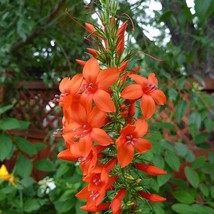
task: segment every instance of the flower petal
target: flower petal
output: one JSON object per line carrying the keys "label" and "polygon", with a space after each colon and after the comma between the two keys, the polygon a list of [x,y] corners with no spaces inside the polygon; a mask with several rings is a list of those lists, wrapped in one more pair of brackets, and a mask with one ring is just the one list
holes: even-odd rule
{"label": "flower petal", "polygon": [[70,93],[76,93],[80,88],[83,78],[82,74],[77,74],[74,76],[73,77],[70,82]]}
{"label": "flower petal", "polygon": [[157,86],[158,86],[158,80],[155,75],[155,73],[151,73],[150,75],[149,73],[148,79],[149,83],[153,84]]}
{"label": "flower petal", "polygon": [[106,91],[100,89],[98,90],[97,90],[93,97],[93,99],[95,103],[99,109],[105,112],[115,112],[116,110],[115,106],[110,96]]}
{"label": "flower petal", "polygon": [[72,156],[71,151],[70,153],[70,149],[67,149],[62,151],[56,156],[59,158],[63,160],[72,161],[77,161],[79,157],[80,156]]}
{"label": "flower petal", "polygon": [[79,104],[81,103],[76,103],[75,105],[71,105],[70,108],[71,112],[70,116],[72,119],[73,120],[79,124],[82,124],[86,122],[87,117],[86,110],[83,105]]}
{"label": "flower petal", "polygon": [[91,108],[92,108],[93,94],[89,94],[83,93],[80,95],[80,103],[84,106],[87,113],[90,112]]}
{"label": "flower petal", "polygon": [[156,103],[160,105],[164,105],[166,102],[166,97],[164,93],[160,90],[156,89],[158,90],[154,90],[151,94],[152,98],[154,99]]}
{"label": "flower petal", "polygon": [[132,99],[134,100],[140,98],[143,94],[142,88],[141,86],[137,84],[135,84],[127,86],[123,91],[122,90],[121,97],[128,99]]}
{"label": "flower petal", "polygon": [[93,147],[93,145],[91,139],[87,137],[83,138],[80,139],[78,145],[79,143],[79,151],[81,155],[81,156],[86,157],[88,156],[91,151]]}
{"label": "flower petal", "polygon": [[148,152],[146,151],[151,150],[152,146],[150,142],[148,140],[140,138],[139,138],[135,141],[134,146],[137,152],[141,153]]}
{"label": "flower petal", "polygon": [[121,167],[122,168],[126,166],[133,160],[134,156],[134,147],[130,144],[125,144],[121,146],[118,149],[118,161]]}
{"label": "flower petal", "polygon": [[155,103],[152,97],[149,95],[144,94],[141,101],[141,109],[143,113],[145,119],[149,119],[153,114],[155,110],[156,106],[155,108]]}
{"label": "flower petal", "polygon": [[135,122],[134,127],[135,125],[135,129],[134,132],[137,133],[137,136],[140,137],[144,136],[148,130],[148,124],[145,119],[141,118],[142,119],[139,119]]}
{"label": "flower petal", "polygon": [[124,187],[123,189],[121,189],[113,199],[111,203],[112,214],[115,214],[120,213],[121,209],[121,207],[122,201],[126,193],[126,191]]}
{"label": "flower petal", "polygon": [[147,85],[148,81],[146,78],[136,74],[130,74],[129,77],[134,80],[134,81],[142,86],[143,86]]}
{"label": "flower petal", "polygon": [[97,107],[95,106],[89,114],[88,117],[88,121],[91,126],[91,127],[98,128],[99,128],[105,125],[106,121],[106,113],[102,111]]}
{"label": "flower petal", "polygon": [[107,69],[101,70],[99,74],[98,75],[97,80],[97,84],[98,88],[105,90],[109,90],[109,87],[113,85],[115,83],[119,76],[120,72],[118,68],[109,68]]}
{"label": "flower petal", "polygon": [[93,140],[94,141],[98,144],[102,146],[106,146],[112,144],[113,144],[113,142],[111,138],[109,136],[104,130],[97,128],[93,128],[92,133],[91,131],[91,136]]}
{"label": "flower petal", "polygon": [[100,70],[98,62],[95,58],[92,58],[88,60],[85,65],[83,69],[83,76],[87,81],[87,82],[91,83],[89,82],[95,82],[97,78],[98,74]]}

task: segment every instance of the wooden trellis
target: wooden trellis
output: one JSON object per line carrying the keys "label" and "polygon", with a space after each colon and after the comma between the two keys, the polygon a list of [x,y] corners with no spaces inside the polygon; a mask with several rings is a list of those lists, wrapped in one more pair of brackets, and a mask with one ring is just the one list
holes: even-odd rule
{"label": "wooden trellis", "polygon": [[14,117],[21,120],[27,120],[30,124],[28,130],[23,132],[19,132],[20,135],[24,135],[31,138],[43,139],[49,132],[54,130],[60,127],[62,118],[61,112],[59,108],[57,107],[57,103],[50,101],[55,97],[53,96],[60,93],[57,86],[50,88],[46,87],[43,82],[39,81],[35,81],[31,82],[22,82],[18,84],[16,88],[15,101],[13,111],[11,111],[9,116]]}

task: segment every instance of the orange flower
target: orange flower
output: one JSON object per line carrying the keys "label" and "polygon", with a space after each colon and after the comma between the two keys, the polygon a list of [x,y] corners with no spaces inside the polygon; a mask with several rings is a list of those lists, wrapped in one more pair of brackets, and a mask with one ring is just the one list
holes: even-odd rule
{"label": "orange flower", "polygon": [[154,73],[151,73],[147,79],[138,75],[134,74],[129,75],[137,84],[130,85],[126,87],[123,91],[121,95],[121,97],[128,99],[134,100],[139,98],[142,97],[141,104],[141,109],[145,118],[145,119],[149,119],[153,114],[155,110],[155,102],[160,105],[164,105],[166,102],[166,97],[164,93],[161,90],[157,89],[158,83],[158,81]]}
{"label": "orange flower", "polygon": [[116,50],[119,55],[121,55],[122,54],[124,50],[125,40],[124,36],[121,36],[121,37],[117,45]]}
{"label": "orange flower", "polygon": [[112,86],[118,78],[120,73],[118,68],[109,68],[102,70],[100,70],[98,62],[95,58],[91,58],[91,59],[87,61],[83,69],[83,75],[84,79],[81,90],[82,94],[81,95],[81,101],[87,106],[92,106],[92,101],[95,101],[94,102],[99,109],[105,112],[115,112],[116,110],[113,102],[108,92],[109,92],[110,86]]}
{"label": "orange flower", "polygon": [[137,163],[133,165],[136,167],[134,168],[136,168],[147,173],[149,175],[154,176],[166,174],[167,172],[163,170],[152,165],[148,165],[141,163]]}
{"label": "orange flower", "polygon": [[121,207],[122,201],[125,196],[126,192],[126,191],[124,188],[120,190],[119,191],[112,201],[110,207],[111,205],[112,213],[115,214],[120,214],[121,212]]}
{"label": "orange flower", "polygon": [[96,58],[98,55],[98,51],[92,48],[87,48],[88,52],[94,57]]}
{"label": "orange flower", "polygon": [[66,77],[62,79],[59,85],[59,89],[61,93],[60,96],[59,105],[62,106],[70,106],[72,102],[73,98],[73,97],[79,90],[83,79],[81,74],[77,74],[71,79],[67,77]]}
{"label": "orange flower", "polygon": [[85,66],[86,63],[87,62],[79,59],[74,60],[80,65],[83,66]]}
{"label": "orange flower", "polygon": [[136,121],[134,125],[132,125],[128,124],[125,128],[122,129],[120,133],[121,133],[120,137],[116,140],[116,145],[118,149],[118,161],[121,167],[122,168],[126,166],[131,162],[134,157],[134,150],[135,150],[140,153],[143,153],[151,149],[151,145],[149,141],[145,139],[140,138],[145,135],[148,129],[148,125],[145,120],[141,119],[140,119]]}
{"label": "orange flower", "polygon": [[112,140],[106,132],[102,129],[100,128],[103,127],[106,123],[106,113],[99,110],[96,106],[91,109],[90,111],[86,111],[86,109],[81,105],[77,106],[79,107],[73,106],[71,108],[73,112],[75,112],[72,116],[72,122],[71,122],[64,128],[63,133],[63,137],[66,143],[67,142],[78,142],[78,146],[81,156],[87,156],[90,152],[92,148],[93,144],[91,143],[95,142],[100,145],[102,146],[106,146],[114,143],[113,142]]}
{"label": "orange flower", "polygon": [[78,161],[78,159],[80,163],[80,167],[83,173],[83,175],[85,175],[89,173],[91,169],[93,169],[97,163],[98,161],[98,157],[97,159],[98,153],[99,148],[98,150],[97,148],[92,146],[90,153],[86,156],[81,156],[79,149],[78,143],[75,142],[70,144],[70,148],[62,151],[59,153],[57,157],[63,160],[72,161]]}
{"label": "orange flower", "polygon": [[117,37],[124,36],[128,23],[128,21],[125,21],[118,30],[117,33]]}
{"label": "orange flower", "polygon": [[89,33],[93,34],[96,30],[94,26],[93,25],[89,23],[85,23],[86,29]]}
{"label": "orange flower", "polygon": [[109,175],[107,169],[103,166],[99,167],[97,167],[93,169],[90,173],[83,178],[83,181],[87,182],[89,184],[88,186],[88,190],[98,190],[98,192],[106,191],[106,186],[108,185],[109,179]]}
{"label": "orange flower", "polygon": [[105,196],[106,191],[103,191],[99,192],[98,189],[94,190],[89,190],[87,185],[85,188],[83,188],[80,192],[75,195],[78,198],[85,200],[87,200],[87,202],[86,207],[90,208],[93,207],[93,208],[98,206],[101,203]]}
{"label": "orange flower", "polygon": [[166,200],[167,199],[163,197],[156,194],[152,194],[145,192],[142,191],[138,193],[142,196],[140,197],[142,197],[152,202],[162,202]]}
{"label": "orange flower", "polygon": [[100,204],[96,206],[91,206],[85,205],[81,207],[80,208],[85,211],[92,212],[96,213],[94,214],[99,214],[99,211],[101,211],[109,209],[110,204],[109,202],[105,202],[107,203]]}

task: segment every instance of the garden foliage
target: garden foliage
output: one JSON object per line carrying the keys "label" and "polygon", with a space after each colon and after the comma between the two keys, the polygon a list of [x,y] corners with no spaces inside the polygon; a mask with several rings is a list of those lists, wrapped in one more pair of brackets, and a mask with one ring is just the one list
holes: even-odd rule
{"label": "garden foliage", "polygon": [[[138,1],[132,4],[127,1],[120,1],[118,15],[122,16],[124,21],[129,18],[124,14],[131,16],[135,27],[133,33],[130,21],[126,29],[128,43],[132,48],[132,52],[138,52],[143,51],[163,60],[157,61],[147,56],[143,53],[134,55],[135,60],[129,63],[127,69],[133,68],[136,64],[141,66],[139,74],[148,77],[150,71],[158,74],[159,86],[167,96],[167,104],[156,111],[154,118],[149,120],[149,130],[147,139],[152,143],[152,149],[145,154],[146,161],[153,162],[156,167],[166,170],[167,174],[143,180],[150,190],[164,196],[167,200],[163,203],[151,204],[145,203],[143,212],[148,214],[151,209],[154,213],[161,214],[181,213],[205,214],[214,213],[214,171],[213,132],[214,104],[213,99],[208,93],[203,91],[204,77],[212,78],[213,58],[213,20],[214,8],[213,1],[209,0],[205,1],[201,0],[194,1],[195,13],[191,12],[185,1],[174,0],[170,1],[160,0],[163,9],[155,11],[154,16],[148,17],[147,9],[151,6],[144,1]],[[52,1],[48,4],[44,4],[40,1],[18,1],[12,4],[10,0],[5,0],[0,3],[2,16],[1,25],[1,48],[0,52],[1,60],[0,72],[7,70],[12,71],[12,81],[25,79],[24,71],[29,71],[28,79],[32,76],[41,77],[49,83],[54,72],[55,81],[64,75],[57,72],[72,69],[72,75],[81,70],[74,61],[82,55],[89,58],[85,52],[87,42],[82,40],[85,30],[70,20],[64,11],[67,6],[71,15],[84,25],[85,20],[96,26],[96,21],[91,18],[92,11],[83,7],[84,3],[79,1]],[[38,161],[34,161],[35,155],[46,146],[44,142],[33,144],[26,139],[15,135],[11,135],[11,130],[27,129],[29,123],[12,118],[5,116],[6,111],[12,109],[12,105],[8,106],[1,104],[0,113],[0,159],[1,163],[0,174],[0,213],[87,213],[79,209],[85,204],[74,196],[83,188],[82,175],[78,165],[73,163],[60,160],[56,158],[57,154],[64,149],[64,143],[60,141],[47,143],[49,147],[56,146],[54,156]],[[143,29],[146,24],[157,28],[162,32],[153,40],[149,39]],[[39,181],[35,180],[32,173],[35,168],[47,173],[45,178]],[[4,167],[12,158],[16,159],[14,169],[8,169]],[[56,5],[60,6],[56,14],[49,20],[47,14],[51,14]],[[1,83],[4,84],[8,79],[1,75]],[[171,36],[168,43],[163,42],[167,35]],[[38,69],[42,72],[37,75],[32,68]],[[55,46],[51,46],[50,40],[55,40]],[[140,115],[140,108],[137,108],[136,115]],[[139,17],[147,17],[147,19],[139,19]],[[31,40],[27,39],[32,35],[34,35]],[[46,56],[45,51],[51,52]],[[97,5],[90,5],[96,9]],[[33,55],[36,51],[40,55]],[[123,195],[123,189],[119,194]],[[84,35],[88,36],[88,32]]]}

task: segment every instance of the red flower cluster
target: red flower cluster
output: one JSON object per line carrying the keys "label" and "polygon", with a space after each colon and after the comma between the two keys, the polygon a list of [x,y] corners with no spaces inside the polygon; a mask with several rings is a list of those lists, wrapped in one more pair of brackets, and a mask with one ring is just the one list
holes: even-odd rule
{"label": "red flower cluster", "polygon": [[[124,22],[119,28],[117,18],[111,18],[108,23],[101,29],[86,22],[86,29],[90,34],[93,40],[103,46],[100,50],[88,49],[92,56],[87,62],[80,60],[76,61],[83,67],[82,74],[78,74],[71,78],[66,77],[60,83],[59,88],[61,93],[59,101],[59,105],[63,108],[63,130],[62,135],[66,145],[66,149],[59,153],[58,157],[64,160],[73,161],[78,161],[83,174],[82,180],[88,185],[75,195],[76,197],[86,200],[86,205],[81,209],[91,212],[97,212],[103,210],[111,209],[113,214],[119,214],[123,210],[134,209],[136,206],[136,200],[140,197],[153,202],[160,202],[166,199],[155,194],[150,194],[146,190],[141,188],[141,179],[132,176],[131,172],[139,171],[143,177],[142,170],[148,176],[153,176],[166,174],[165,171],[154,166],[143,162],[138,157],[152,148],[151,144],[148,139],[143,138],[146,134],[148,130],[148,126],[147,119],[151,118],[155,110],[155,103],[162,105],[166,103],[166,98],[163,92],[158,89],[158,82],[154,73],[150,74],[148,79],[137,74],[139,67],[135,68],[131,70],[127,70],[128,62],[127,57],[124,57],[125,45],[125,34],[128,22]],[[135,118],[136,103],[139,99],[142,115],[140,118]],[[132,199],[134,204],[129,207],[123,204],[123,200],[128,201]],[[107,192],[109,199],[106,198]],[[135,83],[130,84],[133,80]]]}

